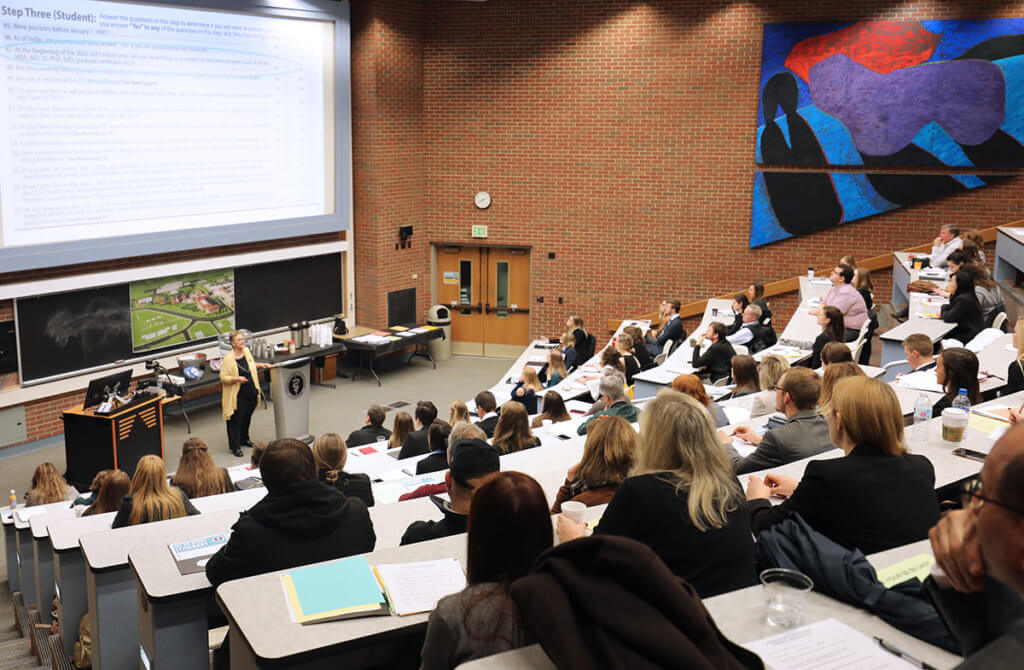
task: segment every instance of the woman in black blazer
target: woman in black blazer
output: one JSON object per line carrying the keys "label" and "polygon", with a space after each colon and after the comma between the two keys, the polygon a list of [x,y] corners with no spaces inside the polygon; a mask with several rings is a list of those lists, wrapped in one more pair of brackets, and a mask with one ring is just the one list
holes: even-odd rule
{"label": "woman in black blazer", "polygon": [[728,329],[720,322],[712,322],[702,338],[708,340],[712,343],[702,356],[699,346],[693,345],[692,366],[697,369],[697,374],[707,374],[712,381],[731,377],[731,361],[736,352],[726,338]]}
{"label": "woman in black blazer", "polygon": [[955,273],[947,286],[950,296],[950,304],[942,306],[940,314],[943,321],[949,323],[958,324],[946,337],[957,339],[965,346],[986,327],[981,308],[976,296],[974,277],[968,272],[962,270]]}
{"label": "woman in black blazer", "polygon": [[962,388],[967,390],[969,402],[974,405],[980,402],[980,388],[978,380],[979,364],[977,356],[971,351],[965,348],[951,348],[943,351],[936,357],[936,375],[937,381],[944,390],[944,396],[934,403],[932,413],[934,417],[939,417],[943,410],[950,407]]}
{"label": "woman in black blazer", "polygon": [[[934,468],[926,457],[908,454],[903,439],[903,417],[895,392],[886,383],[865,377],[848,377],[836,384],[831,410],[827,416],[832,442],[845,452],[845,457],[809,462],[800,482],[784,476],[769,474],[763,481],[751,475],[747,490],[752,529],[757,533],[785,519],[791,513],[799,513],[811,527],[848,549],[857,548],[867,555],[924,539],[939,517]],[[781,505],[773,507],[769,500],[770,494],[788,497]]]}
{"label": "woman in black blazer", "polygon": [[825,306],[820,311],[817,317],[817,323],[823,329],[813,344],[811,358],[806,365],[812,369],[816,369],[822,366],[821,355],[822,348],[830,342],[844,343],[845,339],[845,329],[843,313],[835,306]]}

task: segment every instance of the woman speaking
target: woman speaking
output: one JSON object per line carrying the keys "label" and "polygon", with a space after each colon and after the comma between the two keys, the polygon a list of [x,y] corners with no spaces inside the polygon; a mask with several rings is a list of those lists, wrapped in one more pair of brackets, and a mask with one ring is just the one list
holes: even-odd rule
{"label": "woman speaking", "polygon": [[227,427],[229,446],[232,454],[237,457],[243,456],[241,446],[253,446],[248,433],[252,415],[260,399],[260,391],[258,379],[258,369],[270,368],[268,364],[255,362],[250,351],[246,347],[245,336],[242,331],[236,330],[228,334],[232,350],[224,356],[220,372],[220,378],[222,385],[222,408]]}

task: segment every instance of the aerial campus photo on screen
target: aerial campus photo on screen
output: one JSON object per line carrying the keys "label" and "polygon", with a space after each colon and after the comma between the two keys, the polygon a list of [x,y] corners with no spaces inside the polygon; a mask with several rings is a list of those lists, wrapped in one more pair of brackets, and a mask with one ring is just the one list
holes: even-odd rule
{"label": "aerial campus photo on screen", "polygon": [[132,282],[129,286],[133,351],[140,352],[211,338],[221,333],[231,332],[235,325],[234,271],[230,268]]}

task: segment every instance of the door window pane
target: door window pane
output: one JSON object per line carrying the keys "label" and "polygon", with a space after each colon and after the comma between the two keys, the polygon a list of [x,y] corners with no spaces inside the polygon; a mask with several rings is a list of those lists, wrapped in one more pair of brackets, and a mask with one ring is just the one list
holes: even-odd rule
{"label": "door window pane", "polygon": [[468,260],[460,260],[460,304],[464,305],[468,305],[472,303],[472,262]]}
{"label": "door window pane", "polygon": [[509,305],[509,262],[496,262],[496,307],[499,309],[508,309]]}

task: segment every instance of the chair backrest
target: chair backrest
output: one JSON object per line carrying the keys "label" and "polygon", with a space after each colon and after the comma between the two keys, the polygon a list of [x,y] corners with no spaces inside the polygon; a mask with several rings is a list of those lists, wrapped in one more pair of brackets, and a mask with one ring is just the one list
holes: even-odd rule
{"label": "chair backrest", "polygon": [[726,386],[730,383],[731,379],[729,376],[727,376],[713,381],[712,385],[717,387]]}
{"label": "chair backrest", "polygon": [[991,327],[997,329],[1004,330],[1004,325],[1007,319],[1007,315],[1005,311],[1000,311],[995,317],[992,322]]}
{"label": "chair backrest", "polygon": [[745,345],[737,344],[733,344],[733,349],[736,355],[747,355],[749,351],[748,347]]}
{"label": "chair backrest", "polygon": [[673,341],[666,343],[668,345],[672,345],[668,347],[666,356],[671,356],[683,343],[683,338],[679,338]]}
{"label": "chair backrest", "polygon": [[898,373],[908,373],[913,371],[910,366],[909,362],[904,359],[888,362],[883,367],[883,379],[887,382],[894,381]]}

